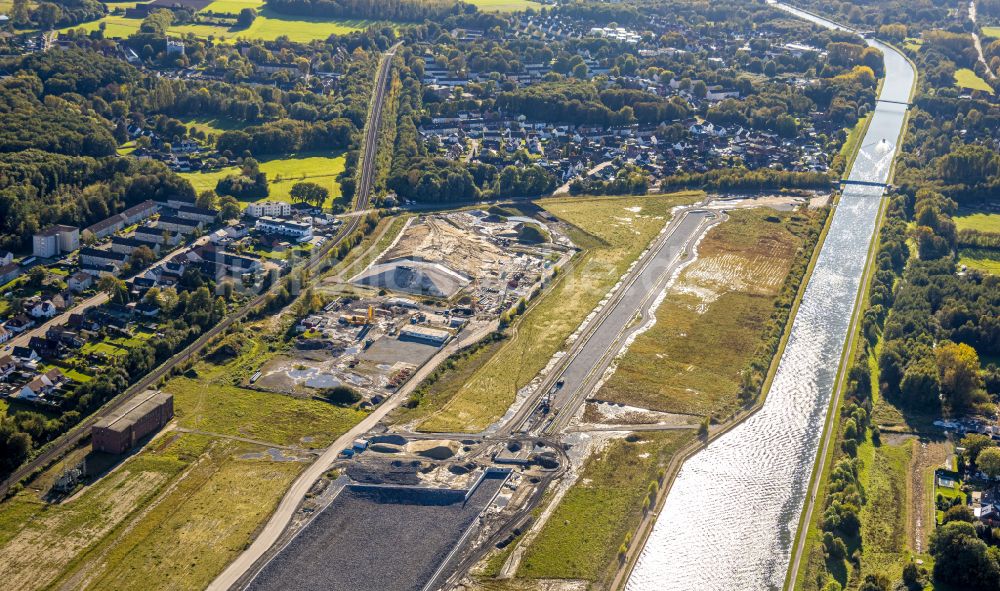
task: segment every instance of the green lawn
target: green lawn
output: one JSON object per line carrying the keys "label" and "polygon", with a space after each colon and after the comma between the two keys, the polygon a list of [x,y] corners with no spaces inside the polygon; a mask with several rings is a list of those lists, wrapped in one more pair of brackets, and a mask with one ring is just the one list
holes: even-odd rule
{"label": "green lawn", "polygon": [[[330,189],[330,197],[323,207],[329,207],[335,199],[341,197],[341,189],[335,177],[343,171],[346,159],[344,154],[319,156],[311,153],[284,158],[262,161],[259,168],[267,174],[270,192],[267,199],[291,202],[290,191],[294,184],[304,181],[314,182]],[[214,190],[219,180],[238,171],[238,167],[234,166],[210,172],[179,173],[181,176],[191,182],[196,192],[207,190]]]}
{"label": "green lawn", "polygon": [[[292,42],[309,42],[315,40],[324,40],[333,35],[341,35],[364,29],[376,23],[362,20],[338,20],[304,17],[284,17],[264,8],[248,29],[234,29],[224,26],[195,24],[175,25],[170,27],[169,32],[175,35],[182,36],[189,33],[202,38],[212,37],[217,40],[234,41],[240,38],[270,41],[286,35]],[[99,28],[101,23],[105,23],[105,36],[109,38],[124,38],[137,31],[141,23],[141,19],[110,15],[101,19],[66,28],[62,30],[79,29],[90,31]],[[233,3],[226,0],[226,4]]]}
{"label": "green lawn", "polygon": [[637,197],[555,198],[541,200],[537,203],[575,228],[572,238],[584,250],[570,270],[564,273],[552,289],[517,322],[513,333],[496,355],[490,359],[438,410],[419,426],[424,431],[479,431],[501,417],[515,400],[516,392],[531,381],[578,327],[666,223],[674,206],[695,201],[701,192],[681,192],[675,194]]}
{"label": "green lawn", "polygon": [[1000,233],[1000,214],[994,213],[974,212],[976,213],[962,213],[952,218],[955,223],[958,230],[964,230],[968,229],[983,232]]}
{"label": "green lawn", "polygon": [[509,12],[522,11],[532,7],[536,10],[541,8],[542,4],[528,0],[469,0],[469,3],[474,5],[484,12]]}
{"label": "green lawn", "polygon": [[330,444],[338,434],[344,432],[361,420],[367,414],[357,410],[340,408],[325,402],[309,399],[300,399],[278,394],[262,392],[187,378],[176,378],[165,385],[164,390],[174,394],[176,415],[180,426],[210,432],[245,437],[278,444],[297,444],[303,436],[313,437],[312,446],[322,447]]}
{"label": "green lawn", "polygon": [[986,27],[982,27],[981,31],[984,37],[1000,38],[1000,26],[990,26]]}
{"label": "green lawn", "polygon": [[987,273],[1000,275],[1000,252],[983,249],[975,249],[963,248],[959,250],[959,264],[964,265],[969,269],[978,270]]}
{"label": "green lawn", "polygon": [[198,130],[206,134],[210,134],[219,135],[225,131],[244,128],[244,124],[238,121],[220,117],[215,117],[205,116],[207,117],[179,118],[189,129]]}
{"label": "green lawn", "polygon": [[628,533],[634,530],[642,516],[644,500],[652,483],[658,481],[658,472],[668,464],[672,456],[693,437],[691,432],[661,432],[643,434],[634,442],[619,440],[612,443],[600,454],[588,460],[578,481],[571,487],[527,550],[517,572],[518,578],[541,579],[582,579],[594,582],[593,588],[606,588],[618,564],[617,554]]}
{"label": "green lawn", "polygon": [[216,0],[200,11],[201,12],[226,13],[236,15],[244,8],[251,8],[258,11],[264,6],[264,0]]}
{"label": "green lawn", "polygon": [[994,93],[992,87],[972,70],[967,68],[963,68],[955,71],[955,85],[961,88],[972,90],[979,90],[987,92],[990,94]]}

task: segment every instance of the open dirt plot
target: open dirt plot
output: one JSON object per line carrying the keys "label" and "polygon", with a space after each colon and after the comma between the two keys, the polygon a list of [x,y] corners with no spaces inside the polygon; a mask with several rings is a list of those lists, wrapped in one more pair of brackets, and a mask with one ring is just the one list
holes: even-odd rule
{"label": "open dirt plot", "polygon": [[484,267],[497,265],[507,257],[498,247],[480,236],[468,233],[441,216],[428,216],[410,224],[399,240],[380,257],[381,261],[409,258],[441,263],[454,270],[471,277],[480,273]]}
{"label": "open dirt plot", "polygon": [[487,506],[502,485],[502,479],[486,479],[463,504],[461,495],[445,505],[442,497],[419,494],[413,489],[393,487],[371,488],[349,486],[300,533],[248,586],[248,590],[261,591],[292,589],[303,591],[419,591],[466,529]]}

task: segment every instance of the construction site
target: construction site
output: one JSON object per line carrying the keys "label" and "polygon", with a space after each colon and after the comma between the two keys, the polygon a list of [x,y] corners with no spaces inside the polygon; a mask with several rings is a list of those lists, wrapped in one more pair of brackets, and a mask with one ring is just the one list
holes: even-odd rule
{"label": "construction site", "polygon": [[385,433],[354,441],[323,479],[314,485],[276,550],[259,562],[243,583],[245,589],[264,590],[292,588],[309,589],[416,591],[441,585],[454,566],[472,559],[462,542],[477,539],[477,546],[504,547],[531,522],[530,509],[549,484],[564,471],[565,457],[562,448],[539,441],[501,442],[476,437],[461,439],[426,439],[418,436]]}
{"label": "construction site", "polygon": [[523,298],[527,298],[563,259],[575,251],[573,245],[558,228],[533,218],[502,216],[479,210],[411,218],[393,242],[366,268],[349,280],[361,295],[345,295],[300,322],[290,350],[271,359],[249,379],[248,387],[303,397],[317,396],[340,386],[348,386],[363,398],[362,407],[378,405],[452,340],[464,334],[478,333]]}
{"label": "construction site", "polygon": [[573,245],[558,229],[533,218],[503,216],[479,210],[411,218],[397,238],[372,264],[349,280],[352,285],[428,299],[462,303],[475,308],[479,314],[495,315],[529,293],[544,271],[564,254],[573,250]]}

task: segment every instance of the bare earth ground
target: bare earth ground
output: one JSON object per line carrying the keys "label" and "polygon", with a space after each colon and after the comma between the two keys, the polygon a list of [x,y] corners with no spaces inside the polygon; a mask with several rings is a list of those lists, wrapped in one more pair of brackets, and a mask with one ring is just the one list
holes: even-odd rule
{"label": "bare earth ground", "polygon": [[495,265],[499,261],[509,258],[497,247],[485,239],[462,231],[440,217],[433,216],[412,222],[397,242],[380,257],[379,261],[389,261],[401,258],[415,257],[432,262],[439,262],[468,276],[477,276],[483,268]]}

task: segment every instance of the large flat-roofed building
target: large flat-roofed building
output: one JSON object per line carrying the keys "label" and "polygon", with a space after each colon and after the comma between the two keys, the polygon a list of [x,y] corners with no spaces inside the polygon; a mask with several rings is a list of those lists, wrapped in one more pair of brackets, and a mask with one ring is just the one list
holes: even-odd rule
{"label": "large flat-roofed building", "polygon": [[285,236],[293,239],[298,242],[303,242],[313,238],[313,229],[311,224],[307,223],[268,217],[260,217],[255,224],[255,229],[259,232],[267,234]]}
{"label": "large flat-roofed building", "polygon": [[135,398],[114,414],[106,417],[97,422],[91,429],[92,445],[94,450],[114,454],[122,454],[134,447],[141,438],[163,427],[173,416],[173,395],[155,390],[150,390]]}
{"label": "large flat-roofed building", "polygon": [[80,233],[79,228],[65,225],[53,225],[33,235],[33,255],[38,257],[49,258],[69,253],[79,248],[80,242]]}
{"label": "large flat-roofed building", "polygon": [[245,211],[246,215],[254,218],[282,216],[290,216],[292,211],[290,203],[277,201],[262,201],[258,202],[249,203]]}
{"label": "large flat-roofed building", "polygon": [[422,326],[406,326],[400,329],[399,335],[401,339],[409,339],[416,340],[439,346],[444,344],[451,336],[450,332]]}

